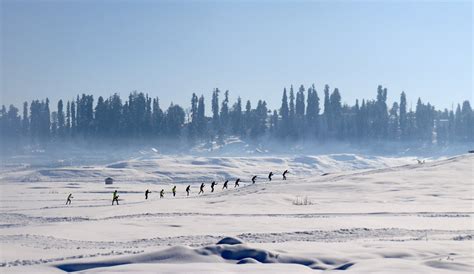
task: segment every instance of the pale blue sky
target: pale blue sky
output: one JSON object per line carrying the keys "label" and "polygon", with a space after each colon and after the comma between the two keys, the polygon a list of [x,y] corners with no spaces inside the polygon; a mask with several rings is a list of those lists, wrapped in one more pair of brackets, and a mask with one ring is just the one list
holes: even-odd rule
{"label": "pale blue sky", "polygon": [[266,99],[271,108],[279,107],[283,87],[315,84],[321,98],[324,84],[340,88],[344,102],[353,104],[356,98],[375,98],[377,84],[388,87],[390,102],[398,99],[401,91],[407,91],[409,101],[415,105],[417,96],[442,108],[466,99],[472,100],[473,57],[472,52],[472,2],[420,2],[398,1],[373,2],[349,1],[329,2],[305,1],[296,2],[276,1],[80,1],[9,1],[1,0],[1,103],[19,105],[26,100],[48,97],[55,103],[60,98],[69,99],[82,92],[108,96],[116,91],[124,97],[132,90],[142,91],[161,98],[163,108],[172,101],[188,108],[192,92],[203,93],[209,105],[212,88],[230,89],[232,102],[238,95],[255,103],[260,98]]}

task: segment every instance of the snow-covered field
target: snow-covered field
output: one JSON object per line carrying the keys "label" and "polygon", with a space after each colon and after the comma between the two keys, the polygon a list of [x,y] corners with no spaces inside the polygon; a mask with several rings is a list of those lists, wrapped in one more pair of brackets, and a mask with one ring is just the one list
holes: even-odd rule
{"label": "snow-covered field", "polygon": [[[345,154],[310,156],[272,156],[228,157],[144,155],[130,159],[82,165],[68,163],[58,166],[21,165],[5,163],[0,176],[0,273],[60,273],[64,271],[81,271],[85,273],[138,273],[316,273],[320,271],[343,270],[356,273],[392,272],[417,273],[474,272],[474,220],[473,185],[474,155],[461,155],[449,158],[427,159],[424,164],[418,164],[415,158],[403,157],[395,158]],[[120,194],[120,205],[110,205],[114,189]],[[102,180],[109,175],[117,181],[112,185],[105,185]],[[281,178],[281,172],[287,168],[291,172],[285,182]],[[74,196],[71,206],[64,205],[69,192]],[[230,179],[229,190],[221,190],[224,179]],[[205,193],[198,196],[199,185],[206,182]],[[210,182],[218,182],[215,193],[210,193]],[[171,195],[171,188],[176,183],[178,192],[175,198]],[[276,174],[270,183],[266,178],[269,170]],[[234,188],[234,180],[238,177],[242,179],[240,187]],[[186,197],[185,187],[192,184],[190,197]],[[148,200],[143,199],[146,188],[152,191]],[[251,175],[259,175],[255,185],[250,182]],[[165,198],[159,199],[160,189],[165,189]]]}

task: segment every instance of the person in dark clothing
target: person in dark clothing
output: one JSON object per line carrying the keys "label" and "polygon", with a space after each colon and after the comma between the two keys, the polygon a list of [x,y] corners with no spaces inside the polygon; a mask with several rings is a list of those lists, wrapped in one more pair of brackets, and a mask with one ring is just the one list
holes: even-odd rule
{"label": "person in dark clothing", "polygon": [[152,192],[147,189],[145,192],[145,197],[146,201],[148,199],[148,195]]}
{"label": "person in dark clothing", "polygon": [[285,170],[282,175],[283,175],[283,180],[284,180],[288,179],[286,178],[286,174],[290,173],[289,172],[288,170]]}
{"label": "person in dark clothing", "polygon": [[118,206],[119,204],[118,200],[119,196],[118,194],[117,196],[117,190],[115,190],[113,194],[113,198],[112,203],[113,206],[115,201],[116,202]]}
{"label": "person in dark clothing", "polygon": [[160,192],[160,198],[164,198],[164,190],[163,188]]}
{"label": "person in dark clothing", "polygon": [[187,195],[188,197],[190,192],[190,187],[192,186],[188,185],[186,189]]}
{"label": "person in dark clothing", "polygon": [[66,205],[71,204],[71,199],[73,198],[72,194],[69,194],[67,198],[67,200]]}
{"label": "person in dark clothing", "polygon": [[198,194],[204,193],[204,188],[205,184],[203,182],[200,187],[200,190]]}
{"label": "person in dark clothing", "polygon": [[269,181],[272,181],[272,176],[274,175],[273,172],[270,172],[268,176]]}
{"label": "person in dark clothing", "polygon": [[211,184],[211,192],[214,192],[214,186],[218,184],[217,183],[216,184],[214,180]]}
{"label": "person in dark clothing", "polygon": [[255,184],[257,177],[257,175],[253,176],[251,180],[252,180],[252,184]]}
{"label": "person in dark clothing", "polygon": [[237,179],[236,180],[234,185],[234,189],[236,187],[239,187],[240,178],[239,178]]}
{"label": "person in dark clothing", "polygon": [[226,180],[223,185],[222,189],[227,189],[229,180]]}
{"label": "person in dark clothing", "polygon": [[174,198],[176,194],[176,186],[173,186],[172,190],[173,196]]}

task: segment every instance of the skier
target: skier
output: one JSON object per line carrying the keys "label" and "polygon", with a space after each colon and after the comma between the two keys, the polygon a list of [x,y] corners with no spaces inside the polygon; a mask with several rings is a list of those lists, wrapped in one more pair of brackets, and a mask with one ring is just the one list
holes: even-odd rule
{"label": "skier", "polygon": [[164,198],[164,190],[163,188],[160,192],[160,198]]}
{"label": "skier", "polygon": [[239,178],[235,181],[234,188],[239,186],[240,178]]}
{"label": "skier", "polygon": [[290,172],[287,170],[285,170],[282,175],[283,175],[283,180],[286,180],[286,174]]}
{"label": "skier", "polygon": [[190,192],[190,187],[192,186],[188,185],[186,189],[187,195],[188,197]]}
{"label": "skier", "polygon": [[203,182],[200,187],[200,190],[198,194],[204,193],[204,188],[205,184]]}
{"label": "skier", "polygon": [[252,184],[256,184],[255,183],[257,176],[256,174],[255,176],[253,176],[251,180],[252,180]]}
{"label": "skier", "polygon": [[67,200],[66,205],[71,204],[71,199],[74,198],[71,193],[70,193],[67,198]]}
{"label": "skier", "polygon": [[226,180],[223,185],[222,189],[227,189],[227,187],[229,180]]}
{"label": "skier", "polygon": [[151,190],[150,192],[148,188],[145,192],[145,198],[147,201],[149,193],[151,193]]}
{"label": "skier", "polygon": [[269,181],[272,181],[272,176],[274,175],[273,172],[270,172],[268,176]]}
{"label": "skier", "polygon": [[213,181],[211,185],[211,192],[214,192],[214,186],[218,184],[214,182],[216,181]]}
{"label": "skier", "polygon": [[175,197],[176,193],[176,187],[175,185],[172,189],[173,197]]}
{"label": "skier", "polygon": [[117,196],[117,190],[115,190],[113,194],[113,198],[112,203],[113,206],[115,201],[116,202],[118,206],[119,204],[118,200],[119,196],[118,194]]}

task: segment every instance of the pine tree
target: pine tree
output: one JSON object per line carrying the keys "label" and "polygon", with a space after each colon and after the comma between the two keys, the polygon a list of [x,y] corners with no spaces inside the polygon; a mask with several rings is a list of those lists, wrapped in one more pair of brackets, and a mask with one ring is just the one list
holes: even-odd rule
{"label": "pine tree", "polygon": [[432,139],[434,122],[433,123],[434,118],[432,114],[433,110],[430,104],[424,105],[421,100],[420,97],[417,102],[416,111],[415,113],[416,129],[417,132],[416,135],[419,141],[427,142],[431,143]]}
{"label": "pine tree", "polygon": [[110,97],[109,98],[107,103],[108,107],[107,112],[107,118],[108,124],[106,132],[108,136],[118,137],[122,137],[122,133],[124,130],[124,121],[125,119],[123,114],[124,110],[124,106],[122,104],[122,100],[118,94],[115,94]]}
{"label": "pine tree", "polygon": [[[330,98],[329,91],[330,89],[328,85],[325,85],[324,92],[324,115],[329,116],[330,116],[331,109],[330,104]],[[329,118],[328,120],[330,120]]]}
{"label": "pine tree", "polygon": [[76,121],[75,134],[79,135],[83,133],[84,127],[83,129],[84,123],[83,121],[84,117],[83,110],[84,108],[80,98],[79,95],[77,95],[76,100]]}
{"label": "pine tree", "polygon": [[162,110],[160,107],[159,102],[159,98],[157,97],[153,99],[152,114],[152,132],[155,136],[159,136],[163,134],[164,129],[163,131],[164,115]]}
{"label": "pine tree", "polygon": [[413,140],[417,138],[416,118],[416,115],[411,108],[407,114],[407,133],[408,139]]}
{"label": "pine tree", "polygon": [[305,117],[305,94],[304,96],[305,89],[303,85],[301,85],[298,92],[296,97],[295,114],[295,123],[296,131],[295,129],[296,136],[300,136],[303,134]]}
{"label": "pine tree", "polygon": [[77,120],[76,109],[74,99],[71,103],[71,135],[75,136],[77,132]]}
{"label": "pine tree", "polygon": [[60,138],[64,138],[65,136],[66,129],[65,128],[65,117],[63,107],[63,102],[64,101],[60,100],[58,102],[57,108],[58,106],[57,115],[57,121],[58,135]]}
{"label": "pine tree", "polygon": [[316,91],[314,83],[310,89],[308,89],[307,105],[306,114],[306,129],[309,134],[309,136],[317,136],[317,132],[319,128],[319,114],[320,110],[319,103],[319,98]]}
{"label": "pine tree", "polygon": [[256,138],[264,135],[266,131],[267,127],[266,123],[267,119],[267,111],[266,102],[261,100],[259,100],[257,106],[255,110],[250,129],[250,136],[254,138]]}
{"label": "pine tree", "polygon": [[294,122],[295,124],[295,98],[292,84],[290,87],[289,104],[289,115],[288,134],[291,136],[295,136],[295,127]]}
{"label": "pine tree", "polygon": [[387,91],[386,87],[385,90],[380,84],[377,89],[376,113],[374,117],[374,129],[375,137],[379,139],[381,139],[386,138],[387,134],[388,120],[388,113],[386,101],[387,99]]}
{"label": "pine tree", "polygon": [[330,96],[330,103],[329,107],[330,111],[329,122],[329,128],[331,136],[332,137],[339,137],[339,139],[342,135],[342,114],[341,97],[338,89],[336,87],[333,92]]}
{"label": "pine tree", "polygon": [[145,109],[144,128],[144,135],[147,136],[152,136],[152,100],[147,93],[145,97],[146,101]]}
{"label": "pine tree", "polygon": [[277,110],[274,110],[270,120],[270,133],[275,136],[279,133],[278,132],[279,128],[278,129],[279,123],[279,118]]}
{"label": "pine tree", "polygon": [[181,133],[181,129],[184,123],[185,119],[185,113],[183,108],[182,108],[178,105],[173,105],[173,103],[171,103],[171,104],[167,111],[166,112],[165,118],[166,132],[169,137],[179,137]]}
{"label": "pine tree", "polygon": [[[33,100],[30,105],[30,133],[33,144],[34,143],[38,142],[39,137],[40,133],[40,108],[39,101],[37,100]],[[6,113],[6,109],[4,112]]]}
{"label": "pine tree", "polygon": [[248,100],[247,99],[246,106],[245,110],[246,109],[244,117],[244,135],[247,136],[253,126],[252,111],[251,106],[251,102]]}
{"label": "pine tree", "polygon": [[204,97],[202,94],[198,102],[198,107],[197,112],[198,116],[197,131],[199,137],[202,138],[206,137],[207,135],[207,123],[205,115],[205,108]]}
{"label": "pine tree", "polygon": [[290,124],[289,118],[289,114],[288,101],[286,89],[284,87],[282,99],[282,104],[280,108],[280,112],[281,120],[282,120],[281,125],[279,129],[280,133],[278,134],[282,137],[288,136],[289,132],[289,122]]}
{"label": "pine tree", "polygon": [[233,134],[242,135],[243,133],[243,125],[242,110],[242,106],[241,99],[242,98],[238,97],[237,102],[233,105],[231,113],[232,125],[232,130]]}
{"label": "pine tree", "polygon": [[127,128],[129,128],[131,135],[137,137],[142,137],[146,134],[147,126],[147,99],[143,93],[134,91],[129,95],[127,117]]}
{"label": "pine tree", "polygon": [[399,119],[398,115],[399,107],[397,102],[394,102],[391,109],[390,110],[389,114],[388,127],[388,135],[389,139],[394,140],[399,140],[400,131],[399,124]]}
{"label": "pine tree", "polygon": [[90,136],[92,134],[93,130],[93,123],[94,125],[93,118],[93,96],[91,95],[87,95],[89,96],[86,96],[84,105],[85,109],[84,110],[85,117],[84,121],[85,123],[84,127],[85,125],[86,134]]}
{"label": "pine tree", "polygon": [[399,118],[399,122],[401,138],[402,140],[406,140],[407,138],[407,113],[406,100],[406,96],[405,92],[402,92],[400,98],[400,103]]}
{"label": "pine tree", "polygon": [[22,135],[23,137],[27,137],[29,134],[29,130],[30,126],[28,114],[28,103],[26,102],[24,102],[23,107],[22,128]]}
{"label": "pine tree", "polygon": [[227,90],[224,95],[225,96],[223,101],[222,102],[220,113],[220,121],[221,125],[220,126],[221,130],[220,133],[221,135],[226,133],[228,132],[230,119],[229,114],[229,109],[228,105],[229,99],[229,91]]}
{"label": "pine tree", "polygon": [[70,103],[68,100],[66,107],[66,116],[65,131],[65,135],[70,136],[71,120],[71,108]]}
{"label": "pine tree", "polygon": [[219,132],[220,128],[219,111],[219,104],[218,97],[220,92],[219,89],[216,88],[213,92],[212,97],[212,111],[213,115],[212,120],[213,128],[213,132]]}
{"label": "pine tree", "polygon": [[473,121],[474,122],[471,106],[468,100],[464,101],[462,106],[461,113],[462,132],[461,139],[464,141],[473,141],[474,139]]}
{"label": "pine tree", "polygon": [[192,94],[191,103],[191,121],[189,127],[189,131],[188,131],[190,140],[194,140],[195,139],[197,135],[198,117],[198,98],[196,94],[194,93]]}
{"label": "pine tree", "polygon": [[51,114],[51,136],[53,140],[57,138],[58,136],[58,113],[55,111],[54,110]]}
{"label": "pine tree", "polygon": [[447,109],[443,110],[445,111],[438,111],[437,116],[435,121],[436,137],[436,142],[439,146],[443,146],[446,145],[449,139],[449,113]]}
{"label": "pine tree", "polygon": [[45,102],[42,102],[41,107],[41,114],[40,118],[41,120],[41,124],[40,139],[42,143],[44,143],[48,142],[50,138],[51,122],[51,117],[49,105],[49,100],[50,99],[46,98]]}
{"label": "pine tree", "polygon": [[333,121],[330,103],[329,86],[325,84],[324,91],[324,109],[320,131],[320,135],[322,139],[326,139],[330,134],[330,127],[332,128]]}
{"label": "pine tree", "polygon": [[356,99],[356,103],[354,109],[355,112],[354,123],[355,130],[353,138],[355,141],[360,142],[362,134],[361,117],[361,106],[359,105],[359,101],[360,100]]}
{"label": "pine tree", "polygon": [[100,137],[105,136],[106,133],[108,128],[108,127],[107,106],[102,96],[99,96],[97,104],[95,110],[95,134]]}
{"label": "pine tree", "polygon": [[8,112],[3,104],[0,113],[0,138],[2,141],[0,143],[2,151],[5,150],[16,149],[20,144],[20,140],[22,128],[21,123],[21,117],[18,115],[19,111],[14,105],[9,105]]}

